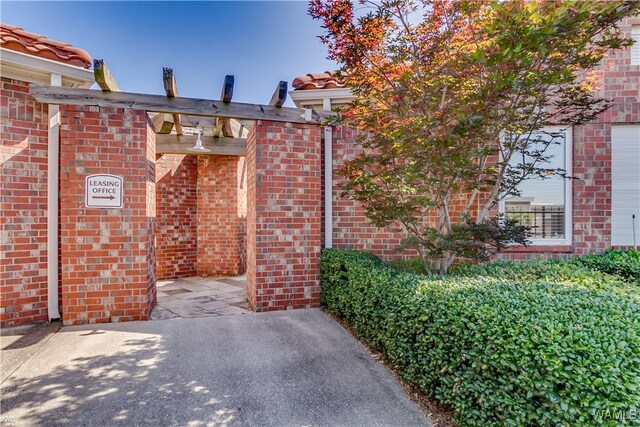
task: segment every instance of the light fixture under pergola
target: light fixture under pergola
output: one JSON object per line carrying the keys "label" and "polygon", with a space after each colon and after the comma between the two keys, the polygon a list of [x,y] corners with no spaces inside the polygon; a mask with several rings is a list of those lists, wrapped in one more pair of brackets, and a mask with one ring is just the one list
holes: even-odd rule
{"label": "light fixture under pergola", "polygon": [[204,147],[202,141],[201,136],[202,138],[202,131],[201,127],[196,129],[197,135],[197,139],[194,146],[189,151],[201,153],[208,152],[212,151],[211,150]]}

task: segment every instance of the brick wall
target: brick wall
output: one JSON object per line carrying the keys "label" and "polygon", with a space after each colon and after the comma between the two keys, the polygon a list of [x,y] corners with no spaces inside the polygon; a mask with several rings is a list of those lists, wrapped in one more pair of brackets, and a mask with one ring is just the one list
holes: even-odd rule
{"label": "brick wall", "polygon": [[47,320],[47,151],[48,119],[47,106],[36,102],[28,93],[29,83],[2,78],[0,82],[0,220],[1,227],[0,248],[0,327],[16,325]]}
{"label": "brick wall", "polygon": [[[573,173],[578,179],[573,182],[574,236],[574,246],[577,254],[601,251],[611,247],[611,222],[611,128],[612,124],[640,123],[640,66],[631,66],[629,48],[610,56],[603,75],[602,88],[597,95],[612,100],[612,107],[600,116],[596,122],[574,129]],[[626,19],[621,25],[621,29],[630,35],[632,24],[640,25],[640,17]]]}
{"label": "brick wall", "polygon": [[333,247],[340,248],[365,250],[373,253],[382,258],[387,260],[400,258],[415,257],[416,253],[412,250],[404,251],[399,251],[398,247],[404,235],[401,230],[393,227],[380,229],[370,224],[365,215],[364,210],[359,203],[341,194],[345,179],[334,171],[339,169],[346,160],[352,159],[361,152],[361,148],[356,144],[357,131],[343,127],[336,127],[333,131],[333,151],[332,155],[333,163]]}
{"label": "brick wall", "polygon": [[196,156],[186,155],[163,154],[157,159],[156,166],[157,222],[156,238],[157,266],[157,279],[162,280],[183,277],[197,276],[197,169],[198,161]]}
{"label": "brick wall", "polygon": [[315,126],[257,121],[248,138],[247,173],[248,202],[247,225],[248,269],[247,276],[249,302],[254,309],[259,311],[319,306],[319,258],[320,254],[322,205],[321,192],[321,129]]}
{"label": "brick wall", "polygon": [[198,210],[197,220],[198,224],[197,240],[198,260],[197,270],[199,276],[222,275],[229,275],[233,276],[243,274],[245,270],[245,238],[241,208],[243,198],[238,196],[242,191],[241,186],[243,158],[231,156],[198,156],[197,178],[198,196],[197,200]]}
{"label": "brick wall", "polygon": [[[611,124],[640,123],[640,66],[631,66],[629,48],[610,55],[601,67],[602,73],[601,88],[597,96],[611,100],[612,107],[591,123],[573,129],[573,169],[572,174],[575,178],[572,183],[573,203],[573,241],[571,246],[558,246],[515,248],[499,256],[504,259],[515,259],[561,257],[580,255],[601,251],[611,248]],[[624,19],[619,27],[630,36],[631,25],[640,25],[640,17]]]}
{"label": "brick wall", "polygon": [[163,154],[157,161],[157,260],[158,280],[194,276],[229,275],[234,276],[243,274],[246,269],[246,163],[245,157],[178,155]]}
{"label": "brick wall", "polygon": [[245,274],[247,270],[247,157],[238,158],[237,167],[237,215],[238,219],[237,224],[237,239],[236,243],[238,247],[238,260],[240,267],[239,273]]}
{"label": "brick wall", "polygon": [[[247,298],[249,303],[252,308],[256,309],[258,301],[256,277],[257,277],[256,262],[256,249],[257,238],[256,234],[257,226],[257,212],[255,204],[256,200],[256,182],[258,179],[256,167],[257,167],[256,159],[258,155],[257,150],[257,143],[256,139],[257,123],[247,136],[247,155],[246,159],[247,181],[247,201],[246,224],[247,272],[246,270],[247,282]],[[260,130],[263,131],[261,126]]]}
{"label": "brick wall", "polygon": [[[60,200],[62,284],[62,314],[65,325],[146,319],[155,302],[155,250],[153,241],[155,224],[155,135],[149,126],[145,111],[90,107],[62,106]],[[124,207],[120,209],[85,208],[84,181],[86,176],[95,173],[108,173],[124,177]]]}

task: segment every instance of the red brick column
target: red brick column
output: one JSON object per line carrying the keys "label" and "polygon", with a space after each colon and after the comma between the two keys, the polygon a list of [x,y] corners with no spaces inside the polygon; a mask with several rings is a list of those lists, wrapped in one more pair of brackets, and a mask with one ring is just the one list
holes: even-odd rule
{"label": "red brick column", "polygon": [[198,161],[195,155],[182,155],[164,154],[157,160],[156,167],[157,225],[156,233],[157,269],[157,276],[158,280],[197,276],[197,167]]}
{"label": "red brick column", "polygon": [[217,275],[239,275],[245,272],[245,232],[244,228],[246,204],[243,167],[245,163],[245,158],[230,156],[208,156],[198,156],[197,181],[198,195],[197,199],[198,219],[197,242],[198,260],[197,265],[198,275],[204,276]]}
{"label": "red brick column", "polygon": [[[155,303],[155,249],[154,245],[155,213],[155,136],[144,111],[106,108],[66,106],[62,108],[60,199],[62,286],[62,316],[65,325],[132,320],[145,320]],[[105,173],[123,176],[123,209],[86,208],[84,196],[85,176],[97,173]]]}
{"label": "red brick column", "polygon": [[319,261],[321,246],[321,219],[322,215],[321,180],[321,129],[316,126],[258,121],[248,138],[247,171],[248,202],[247,223],[247,248],[248,252],[247,291],[250,304],[257,311],[319,306]]}
{"label": "red brick column", "polygon": [[1,231],[0,250],[0,327],[9,326],[47,320],[47,154],[48,120],[47,105],[39,103],[28,94],[29,83],[2,78],[0,84],[0,227]]}

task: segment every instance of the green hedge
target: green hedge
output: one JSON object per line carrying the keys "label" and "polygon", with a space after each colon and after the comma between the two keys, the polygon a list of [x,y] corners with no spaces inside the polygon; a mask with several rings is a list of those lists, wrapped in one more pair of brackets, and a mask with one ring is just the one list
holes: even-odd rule
{"label": "green hedge", "polygon": [[549,260],[499,261],[489,264],[482,265],[462,264],[454,266],[449,273],[454,276],[471,277],[492,277],[498,279],[515,281],[519,283],[551,283],[585,289],[606,289],[614,293],[637,295],[640,291],[639,283],[628,280],[627,276],[612,274],[608,271],[600,271],[593,266],[589,266],[583,263],[578,259],[563,260],[557,259]]}
{"label": "green hedge", "polygon": [[627,425],[637,421],[598,418],[599,411],[626,411],[627,416],[640,407],[640,301],[636,287],[606,274],[594,273],[594,279],[586,284],[578,279],[583,272],[573,275],[571,280],[533,280],[534,274],[522,274],[527,280],[514,279],[518,274],[472,276],[459,273],[445,278],[422,276],[395,271],[369,253],[333,249],[324,251],[322,258],[322,300],[328,310],[345,319],[363,340],[380,350],[391,363],[397,366],[403,378],[438,400],[453,407],[458,421],[462,426],[562,426]]}
{"label": "green hedge", "polygon": [[[450,270],[450,274],[455,274],[467,276],[474,276],[482,274],[498,275],[503,278],[506,273],[515,278],[543,279],[548,278],[552,280],[572,278],[578,279],[585,278],[589,281],[599,281],[601,276],[594,273],[594,271],[610,275],[614,275],[628,282],[640,283],[640,251],[633,249],[629,250],[609,250],[602,253],[584,256],[573,259],[563,259],[497,262],[481,265],[465,264],[453,265]],[[389,264],[396,269],[417,274],[422,274],[423,268],[420,259],[410,259],[393,261]],[[594,276],[598,276],[597,280]]]}
{"label": "green hedge", "polygon": [[640,282],[640,251],[632,249],[633,250],[609,250],[600,255],[591,255],[580,257],[576,261],[586,267],[603,272],[619,276],[629,281]]}

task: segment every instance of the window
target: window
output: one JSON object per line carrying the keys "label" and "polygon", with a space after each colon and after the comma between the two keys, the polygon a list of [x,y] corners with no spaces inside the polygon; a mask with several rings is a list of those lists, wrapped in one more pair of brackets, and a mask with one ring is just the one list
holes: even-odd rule
{"label": "window", "polygon": [[[521,182],[518,187],[521,194],[516,197],[507,198],[500,205],[501,210],[507,218],[517,220],[519,224],[531,226],[531,244],[571,244],[571,179],[565,177],[571,175],[571,153],[572,135],[571,130],[557,127],[547,127],[531,135],[530,140],[541,148],[546,144],[545,156],[549,156],[549,161],[539,165],[549,170],[549,175],[543,178],[537,177],[531,177]],[[532,158],[526,155],[520,154],[511,159],[512,165],[532,163]],[[566,173],[556,173],[560,170]]]}
{"label": "window", "polygon": [[640,65],[640,25],[633,25],[631,31],[631,37],[635,43],[631,47],[631,65]]}
{"label": "window", "polygon": [[615,246],[628,246],[637,245],[640,241],[640,125],[613,125],[611,137],[612,155],[612,182],[611,243]]}

